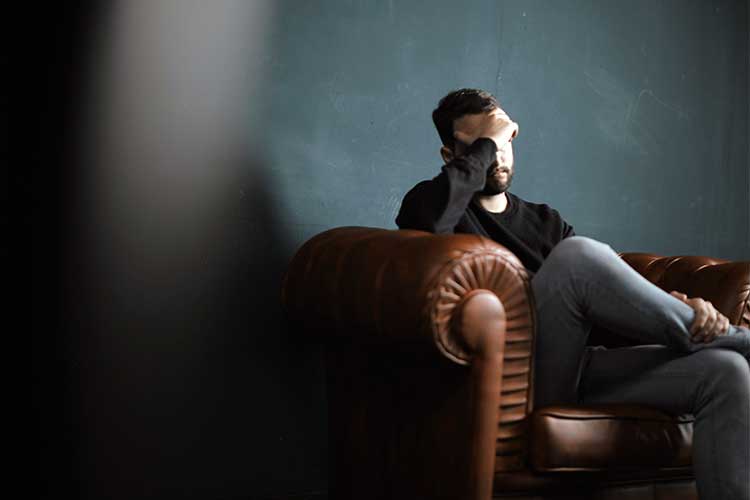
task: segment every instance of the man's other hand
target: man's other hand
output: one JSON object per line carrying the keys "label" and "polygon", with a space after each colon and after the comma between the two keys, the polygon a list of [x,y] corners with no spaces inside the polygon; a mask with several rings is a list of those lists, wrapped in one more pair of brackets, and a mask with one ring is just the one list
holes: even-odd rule
{"label": "man's other hand", "polygon": [[690,329],[691,341],[695,343],[708,343],[714,340],[718,336],[726,334],[730,324],[728,318],[715,309],[711,302],[698,297],[692,298],[688,298],[685,294],[675,291],[671,291],[670,294],[693,308],[695,312],[695,317]]}

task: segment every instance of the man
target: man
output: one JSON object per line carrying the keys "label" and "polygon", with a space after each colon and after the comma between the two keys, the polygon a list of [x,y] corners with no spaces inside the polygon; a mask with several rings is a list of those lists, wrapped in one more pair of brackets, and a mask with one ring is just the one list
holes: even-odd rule
{"label": "man", "polygon": [[[445,96],[431,115],[443,143],[440,153],[445,163],[439,176],[416,185],[405,197],[396,221],[399,227],[441,233],[476,233],[501,243],[518,256],[530,274],[538,321],[535,366],[537,406],[577,403],[628,403],[652,406],[673,414],[695,415],[693,460],[699,494],[702,499],[750,500],[750,330],[733,325],[708,302],[676,292],[665,293],[631,268],[606,244],[578,235],[557,211],[544,204],[529,203],[508,191],[514,174],[512,141],[520,131],[491,94],[477,89],[461,89]],[[636,340],[642,345],[620,349],[588,348],[586,342],[592,324],[604,327]]]}

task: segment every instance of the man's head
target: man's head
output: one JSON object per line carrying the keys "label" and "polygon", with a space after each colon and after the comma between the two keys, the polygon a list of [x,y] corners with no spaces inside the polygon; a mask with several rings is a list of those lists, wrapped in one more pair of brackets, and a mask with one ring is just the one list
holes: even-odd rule
{"label": "man's head", "polygon": [[[470,144],[465,144],[455,139],[454,132],[462,132],[469,137],[477,137],[481,135],[481,123],[483,115],[493,112],[504,113],[495,97],[486,91],[475,89],[462,89],[451,92],[441,99],[437,107],[432,114],[433,121],[443,144],[440,151],[441,156],[446,163],[457,157],[462,156]],[[490,196],[504,192],[510,187],[514,171],[513,166],[513,151],[510,141],[498,146],[497,158],[492,167],[488,172],[485,188],[482,194]]]}

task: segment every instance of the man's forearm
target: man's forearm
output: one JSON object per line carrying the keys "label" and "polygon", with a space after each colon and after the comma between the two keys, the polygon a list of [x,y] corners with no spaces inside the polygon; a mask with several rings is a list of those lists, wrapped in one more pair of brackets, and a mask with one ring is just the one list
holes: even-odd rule
{"label": "man's forearm", "polygon": [[495,142],[490,139],[482,138],[474,142],[463,156],[456,158],[442,167],[442,172],[431,180],[420,183],[407,193],[402,203],[396,222],[399,228],[424,230],[435,233],[452,233],[456,225],[465,212],[474,194],[484,188],[488,168],[494,163],[497,150]]}

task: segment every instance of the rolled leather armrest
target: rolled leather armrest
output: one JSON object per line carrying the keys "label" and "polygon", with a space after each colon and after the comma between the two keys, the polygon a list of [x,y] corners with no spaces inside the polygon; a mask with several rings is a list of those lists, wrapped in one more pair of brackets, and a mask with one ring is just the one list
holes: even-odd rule
{"label": "rolled leather armrest", "polygon": [[450,359],[460,364],[469,364],[472,358],[471,339],[463,338],[455,313],[464,300],[477,290],[487,290],[499,298],[506,315],[506,330],[509,341],[518,340],[517,349],[530,356],[534,319],[533,299],[527,274],[521,262],[506,248],[486,238],[467,234],[440,235],[410,230],[391,230],[361,227],[341,227],[321,233],[304,244],[292,259],[282,286],[282,302],[290,319],[304,325],[305,330],[317,332],[327,337],[340,336],[366,341],[414,341],[431,343]]}
{"label": "rolled leather armrest", "polygon": [[[421,231],[344,227],[323,232],[306,242],[291,260],[282,288],[282,302],[289,318],[302,331],[325,338],[328,352],[329,447],[332,451],[331,498],[443,498],[490,499],[495,472],[518,470],[525,464],[528,438],[527,415],[532,411],[532,370],[535,315],[529,278],[521,262],[502,245],[475,235],[437,235]],[[356,485],[374,482],[366,492]]]}

